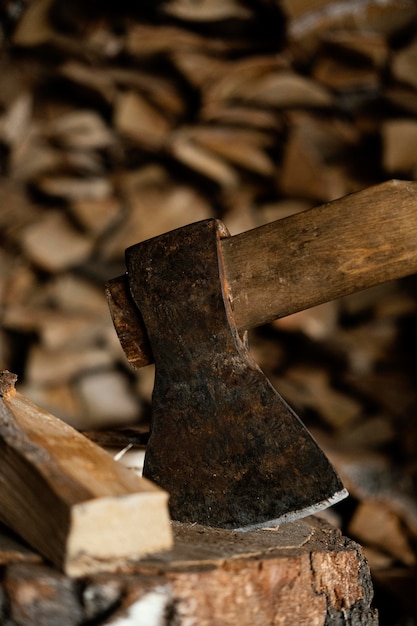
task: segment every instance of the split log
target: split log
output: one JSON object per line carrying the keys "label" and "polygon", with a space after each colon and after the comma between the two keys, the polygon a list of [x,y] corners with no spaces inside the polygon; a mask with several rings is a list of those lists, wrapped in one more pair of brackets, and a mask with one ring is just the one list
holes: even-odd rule
{"label": "split log", "polygon": [[9,372],[3,372],[0,378],[0,446],[1,452],[0,519],[69,576],[78,576],[97,571],[115,569],[125,560],[138,558],[150,552],[171,547],[171,536],[166,493],[112,459],[110,455],[68,425],[42,410],[15,390],[14,385],[16,377]]}

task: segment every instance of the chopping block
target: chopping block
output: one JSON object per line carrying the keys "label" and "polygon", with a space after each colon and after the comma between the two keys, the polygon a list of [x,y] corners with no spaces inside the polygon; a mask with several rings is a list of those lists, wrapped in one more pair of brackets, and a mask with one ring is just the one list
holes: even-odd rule
{"label": "chopping block", "polygon": [[134,245],[126,250],[126,274],[107,283],[106,292],[115,327],[130,362],[137,367],[155,361],[156,370],[152,406],[151,433],[145,457],[144,475],[170,493],[170,512],[173,519],[224,528],[255,528],[297,519],[321,510],[348,495],[331,464],[293,411],[272,386],[252,358],[245,341],[246,330],[314,305],[417,272],[417,182],[390,181],[233,237],[219,220],[204,220]]}
{"label": "chopping block", "polygon": [[74,581],[43,562],[39,557],[0,528],[0,563],[3,569],[0,584],[0,614],[5,623],[23,626],[87,626],[93,623],[103,626],[268,626],[378,626],[378,615],[372,604],[372,588],[369,569],[358,545],[342,536],[338,530],[321,520],[311,517],[268,529],[240,532],[191,524],[173,523],[174,546],[170,549],[122,566],[117,573],[93,574]]}

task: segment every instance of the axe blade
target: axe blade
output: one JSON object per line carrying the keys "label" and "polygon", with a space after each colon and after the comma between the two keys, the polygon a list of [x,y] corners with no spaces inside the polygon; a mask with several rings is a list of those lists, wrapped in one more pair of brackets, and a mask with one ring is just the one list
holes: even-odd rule
{"label": "axe blade", "polygon": [[333,467],[299,419],[268,381],[247,350],[234,323],[227,292],[227,282],[224,274],[221,241],[229,235],[220,221],[208,220],[185,227],[132,247],[125,252],[132,306],[138,308],[146,326],[156,367],[155,385],[153,395],[151,433],[145,457],[144,475],[169,492],[171,516],[176,520],[226,528],[254,528],[296,519],[314,513],[346,497],[347,493]]}

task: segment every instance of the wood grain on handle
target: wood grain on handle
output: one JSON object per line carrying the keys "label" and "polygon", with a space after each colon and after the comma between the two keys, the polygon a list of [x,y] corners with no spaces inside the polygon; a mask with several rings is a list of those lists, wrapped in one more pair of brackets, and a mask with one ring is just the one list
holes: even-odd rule
{"label": "wood grain on handle", "polygon": [[227,282],[236,325],[240,329],[248,329],[287,315],[381,283],[417,272],[417,182],[389,181],[317,207],[223,240],[222,247]]}

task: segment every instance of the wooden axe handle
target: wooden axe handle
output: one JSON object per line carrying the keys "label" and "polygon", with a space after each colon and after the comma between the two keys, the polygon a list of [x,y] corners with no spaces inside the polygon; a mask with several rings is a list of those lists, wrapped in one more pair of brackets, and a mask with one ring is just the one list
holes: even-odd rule
{"label": "wooden axe handle", "polygon": [[[232,237],[226,237],[221,241],[227,288],[235,323],[239,330],[246,330],[310,307],[365,289],[383,282],[403,277],[417,272],[417,182],[392,180]],[[137,367],[153,362],[143,322],[130,297],[127,277],[119,277],[107,283],[106,292],[114,323],[122,345],[130,362]]]}
{"label": "wooden axe handle", "polygon": [[342,198],[223,240],[222,245],[227,283],[236,324],[239,329],[247,329],[378,284],[417,272],[417,182],[399,181],[393,180],[346,196]]}

